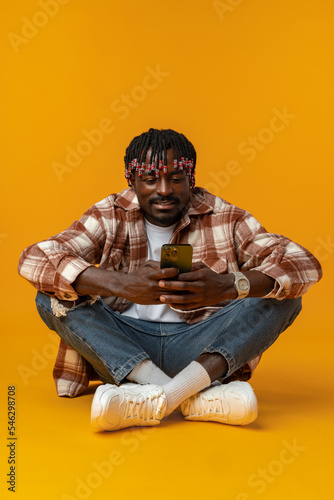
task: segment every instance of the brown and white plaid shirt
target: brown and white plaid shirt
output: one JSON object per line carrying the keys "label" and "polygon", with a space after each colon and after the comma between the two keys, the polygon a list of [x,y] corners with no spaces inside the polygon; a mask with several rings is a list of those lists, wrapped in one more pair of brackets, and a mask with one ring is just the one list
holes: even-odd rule
{"label": "brown and white plaid shirt", "polygon": [[[265,298],[295,298],[303,294],[322,277],[321,266],[315,257],[306,249],[283,236],[267,232],[251,214],[200,188],[192,190],[186,212],[175,228],[170,243],[190,243],[193,247],[193,261],[204,263],[216,272],[222,274],[234,271],[258,270],[275,279],[275,287]],[[18,269],[21,276],[25,278],[37,289],[49,295],[55,299],[75,301],[79,298],[72,285],[79,274],[88,267],[98,264],[99,268],[131,273],[147,262],[147,240],[143,214],[133,188],[128,188],[118,194],[113,194],[94,205],[77,221],[61,233],[25,249],[21,255]],[[75,396],[87,387],[89,380],[96,377],[90,364],[61,340],[54,371],[58,395]],[[182,320],[190,324],[203,320],[228,303],[224,301],[214,306],[204,307],[189,311],[174,310]],[[102,298],[113,310],[123,312],[130,302],[121,297]],[[257,358],[234,374],[234,378],[246,380],[250,377],[259,360]]]}

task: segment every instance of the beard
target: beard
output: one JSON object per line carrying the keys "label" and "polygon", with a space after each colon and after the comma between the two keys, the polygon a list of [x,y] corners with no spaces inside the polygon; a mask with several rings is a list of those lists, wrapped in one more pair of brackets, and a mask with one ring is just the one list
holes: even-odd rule
{"label": "beard", "polygon": [[[161,225],[166,226],[170,226],[178,222],[182,217],[186,210],[186,206],[182,207],[184,208],[178,210],[175,214],[164,213],[156,214],[150,212],[150,217]],[[151,206],[155,203],[166,201],[173,201],[177,206],[181,205],[179,199],[171,196],[172,197],[164,197],[166,198],[157,197],[153,199],[149,202]]]}
{"label": "beard", "polygon": [[149,216],[160,224],[167,227],[172,225],[179,221],[180,220],[182,216],[181,212],[180,212],[176,214],[172,216],[173,215],[166,215],[156,216],[152,214]]}

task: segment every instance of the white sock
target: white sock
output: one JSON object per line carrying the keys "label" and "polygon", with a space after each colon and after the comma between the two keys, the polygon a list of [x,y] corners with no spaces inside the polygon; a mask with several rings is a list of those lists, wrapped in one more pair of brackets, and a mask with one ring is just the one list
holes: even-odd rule
{"label": "white sock", "polygon": [[139,384],[154,384],[161,385],[166,384],[172,379],[167,375],[149,359],[146,359],[139,363],[127,376],[128,379]]}
{"label": "white sock", "polygon": [[167,398],[167,407],[165,416],[169,415],[177,406],[190,397],[205,388],[211,386],[211,380],[209,374],[201,364],[195,361],[193,361],[184,369],[166,384],[162,386]]}

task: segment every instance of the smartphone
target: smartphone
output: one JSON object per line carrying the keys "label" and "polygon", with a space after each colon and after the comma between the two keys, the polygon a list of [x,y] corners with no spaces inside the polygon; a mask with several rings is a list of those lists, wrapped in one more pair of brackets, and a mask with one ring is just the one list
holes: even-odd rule
{"label": "smartphone", "polygon": [[164,244],[161,249],[161,268],[166,268],[171,267],[178,268],[181,273],[191,272],[192,262],[192,254],[193,250],[191,244]]}

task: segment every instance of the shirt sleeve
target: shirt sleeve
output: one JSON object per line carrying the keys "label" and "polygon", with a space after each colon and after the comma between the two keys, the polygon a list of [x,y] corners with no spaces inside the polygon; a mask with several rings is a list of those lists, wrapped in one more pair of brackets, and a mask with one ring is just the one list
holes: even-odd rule
{"label": "shirt sleeve", "polygon": [[256,270],[261,272],[274,279],[275,283],[273,290],[264,297],[280,299],[289,298],[296,298],[306,293],[310,287],[321,279],[322,275],[322,270],[320,264],[316,258],[305,248],[286,237],[275,233],[268,233],[262,225],[252,216],[247,212],[235,227],[235,235],[236,249],[240,271],[252,270]]}
{"label": "shirt sleeve", "polygon": [[20,257],[18,268],[19,274],[30,282],[36,289],[62,300],[75,300],[79,297],[72,285],[80,273],[89,267],[99,264],[107,235],[104,218],[94,205],[79,220],[74,222],[68,229],[48,239],[30,246],[23,251]]}

